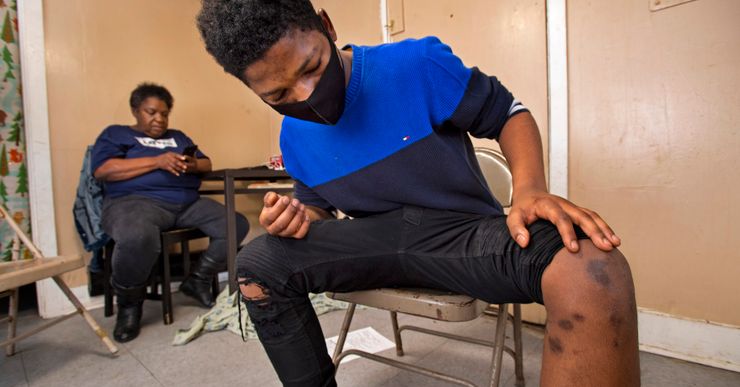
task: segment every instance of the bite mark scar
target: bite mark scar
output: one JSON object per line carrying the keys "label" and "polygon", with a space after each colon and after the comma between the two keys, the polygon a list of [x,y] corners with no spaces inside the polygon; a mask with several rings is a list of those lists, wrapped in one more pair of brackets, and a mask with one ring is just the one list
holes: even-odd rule
{"label": "bite mark scar", "polygon": [[570,320],[564,319],[558,321],[558,326],[563,329],[569,331],[573,329],[574,325]]}
{"label": "bite mark scar", "polygon": [[610,324],[615,330],[619,330],[623,322],[623,318],[616,313],[611,313],[609,319]]}
{"label": "bite mark scar", "polygon": [[556,354],[562,354],[564,350],[561,342],[559,338],[550,336],[548,338],[549,347],[550,351]]}
{"label": "bite mark scar", "polygon": [[587,270],[590,275],[592,279],[604,287],[608,288],[611,282],[610,278],[606,271],[606,266],[609,264],[605,261],[597,260],[591,260],[588,264]]}

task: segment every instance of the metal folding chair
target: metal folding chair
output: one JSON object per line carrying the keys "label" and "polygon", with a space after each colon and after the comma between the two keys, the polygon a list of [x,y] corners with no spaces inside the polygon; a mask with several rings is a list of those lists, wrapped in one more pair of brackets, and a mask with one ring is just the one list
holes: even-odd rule
{"label": "metal folding chair", "polygon": [[[84,261],[80,255],[52,257],[45,257],[12,219],[4,208],[0,205],[0,217],[6,221],[15,234],[13,242],[12,261],[0,263],[0,297],[10,297],[8,318],[2,319],[8,321],[8,338],[0,343],[0,347],[5,347],[7,356],[12,356],[15,352],[15,343],[69,318],[79,313],[112,354],[116,354],[119,350],[110,339],[107,334],[97,323],[61,278],[61,274],[84,266]],[[17,323],[18,293],[18,287],[47,278],[52,278],[72,304],[76,307],[76,312],[65,316],[58,317],[22,334],[16,334]],[[33,255],[33,259],[19,260],[21,241]]]}
{"label": "metal folding chair", "polygon": [[[521,310],[519,304],[513,304],[513,316],[508,314],[509,304],[498,304],[497,322],[493,341],[461,336],[420,327],[404,325],[399,327],[396,313],[403,313],[443,321],[469,321],[481,316],[490,307],[486,302],[462,295],[428,289],[395,289],[385,288],[347,293],[328,293],[328,297],[350,303],[340,333],[333,358],[337,370],[342,359],[349,355],[355,355],[413,372],[464,386],[476,386],[468,380],[383,356],[378,355],[355,349],[343,350],[344,345],[355,310],[356,304],[368,306],[390,311],[396,347],[396,353],[399,357],[404,355],[401,333],[404,329],[491,347],[493,351],[491,370],[490,386],[499,386],[503,352],[509,353],[515,360],[516,387],[524,386],[521,334]],[[512,177],[505,159],[500,152],[486,148],[476,148],[475,153],[482,172],[489,184],[491,191],[504,207],[510,207],[512,192]],[[506,323],[511,318],[513,324],[514,348],[506,347],[505,342]]]}

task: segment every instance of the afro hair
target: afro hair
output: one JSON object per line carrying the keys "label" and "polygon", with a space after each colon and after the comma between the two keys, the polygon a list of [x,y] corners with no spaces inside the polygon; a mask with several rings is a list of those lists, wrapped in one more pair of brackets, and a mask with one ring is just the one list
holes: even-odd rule
{"label": "afro hair", "polygon": [[289,32],[297,28],[306,31],[322,29],[321,21],[309,0],[203,0],[201,10],[197,18],[197,24],[207,50],[226,71],[243,81],[243,74],[247,67],[261,58],[272,46]]}

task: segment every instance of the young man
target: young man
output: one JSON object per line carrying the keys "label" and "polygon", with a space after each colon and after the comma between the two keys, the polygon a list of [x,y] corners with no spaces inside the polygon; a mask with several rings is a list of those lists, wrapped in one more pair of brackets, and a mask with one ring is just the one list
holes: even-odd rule
{"label": "young man", "polygon": [[[463,293],[491,302],[543,302],[549,315],[543,354],[542,386],[629,386],[640,385],[634,289],[628,264],[616,247],[621,241],[596,213],[547,193],[539,133],[531,114],[494,78],[464,66],[448,47],[434,37],[373,47],[349,46],[339,51],[335,45],[337,35],[326,12],[316,13],[308,0],[205,0],[197,22],[207,48],[219,64],[285,117],[280,137],[285,166],[296,181],[294,199],[268,192],[259,221],[269,232],[242,249],[237,260],[242,294],[261,340],[284,386],[334,386],[334,368],[325,348],[322,331],[307,297],[308,292],[344,291],[399,286],[439,288]],[[513,172],[513,206],[507,218],[488,190],[475,159],[468,134],[498,140]],[[331,219],[335,209],[353,216],[352,220]]]}

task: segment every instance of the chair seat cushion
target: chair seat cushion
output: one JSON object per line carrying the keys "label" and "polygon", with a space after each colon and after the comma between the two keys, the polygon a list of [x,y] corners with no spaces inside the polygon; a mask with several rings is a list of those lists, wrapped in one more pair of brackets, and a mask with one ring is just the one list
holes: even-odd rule
{"label": "chair seat cushion", "polygon": [[373,307],[386,310],[430,318],[445,321],[467,321],[475,319],[482,314],[489,303],[467,296],[438,290],[413,288],[383,288],[379,289],[341,293],[326,293],[329,297],[334,299]]}
{"label": "chair seat cushion", "polygon": [[0,263],[0,292],[15,288],[70,271],[84,266],[84,261],[80,255],[71,255],[65,256],[53,257],[5,262]]}

